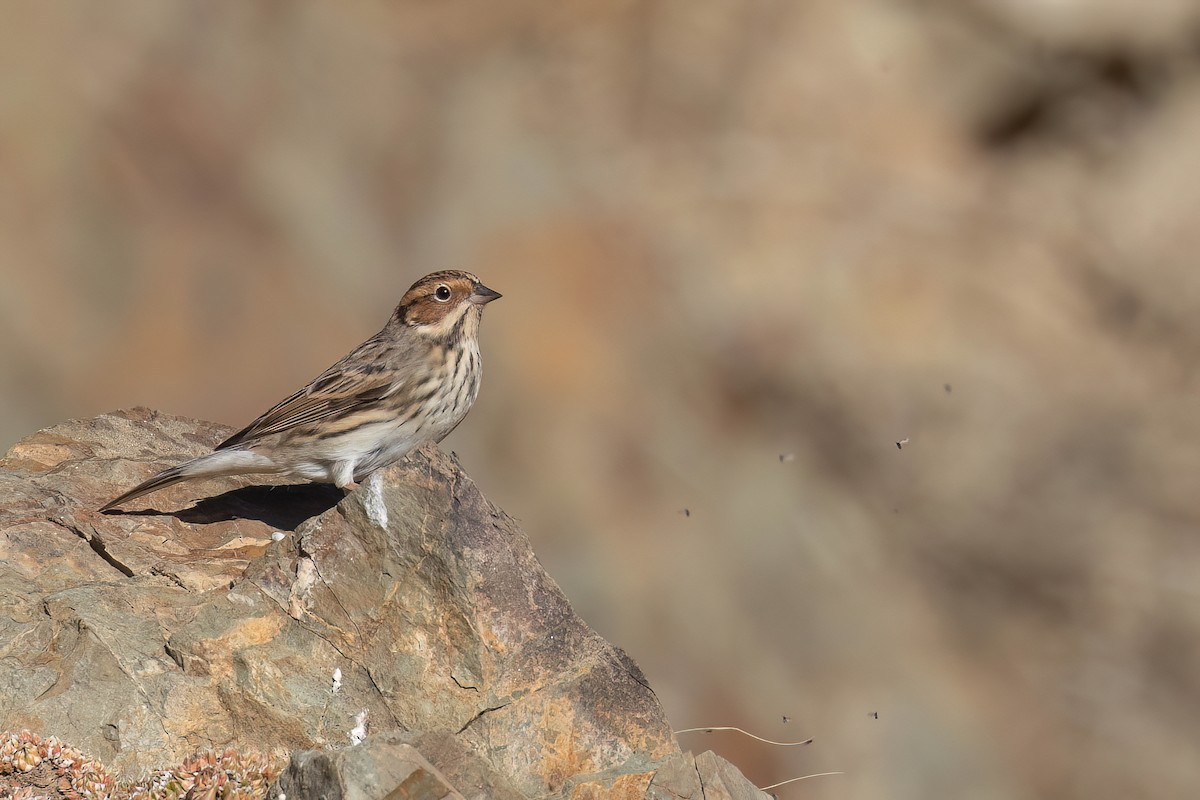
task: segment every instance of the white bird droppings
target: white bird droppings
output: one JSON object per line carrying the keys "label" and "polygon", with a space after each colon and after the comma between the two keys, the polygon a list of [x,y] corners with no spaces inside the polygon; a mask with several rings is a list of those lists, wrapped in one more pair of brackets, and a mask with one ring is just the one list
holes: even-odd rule
{"label": "white bird droppings", "polygon": [[310,591],[317,581],[319,576],[315,563],[311,557],[303,556],[298,561],[295,580],[292,585],[289,599],[288,614],[298,620],[306,610]]}
{"label": "white bird droppings", "polygon": [[373,524],[380,528],[386,529],[388,525],[388,515],[387,508],[382,495],[382,481],[380,472],[376,472],[368,476],[363,487],[366,491],[364,499],[364,507],[368,517]]}
{"label": "white bird droppings", "polygon": [[368,710],[364,709],[356,715],[355,720],[356,725],[349,733],[349,739],[352,745],[357,745],[364,741],[367,735],[367,722]]}

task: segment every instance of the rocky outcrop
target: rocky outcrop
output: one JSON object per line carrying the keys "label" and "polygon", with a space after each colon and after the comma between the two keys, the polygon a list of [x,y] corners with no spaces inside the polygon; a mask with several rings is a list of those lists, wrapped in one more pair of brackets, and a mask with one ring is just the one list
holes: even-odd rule
{"label": "rocky outcrop", "polygon": [[55,426],[19,442],[0,463],[0,708],[0,728],[59,736],[123,773],[141,773],[210,748],[250,748],[284,760],[295,753],[279,784],[290,798],[325,775],[329,796],[381,797],[403,784],[445,788],[444,797],[719,797],[754,791],[745,779],[710,753],[695,759],[679,752],[661,707],[633,660],[587,628],[540,566],[519,526],[485,499],[452,458],[429,446],[347,494],[323,485],[287,486],[257,477],[180,484],[131,503],[134,510],[101,515],[98,506],[169,462],[206,451],[231,432],[226,428],[138,409]]}

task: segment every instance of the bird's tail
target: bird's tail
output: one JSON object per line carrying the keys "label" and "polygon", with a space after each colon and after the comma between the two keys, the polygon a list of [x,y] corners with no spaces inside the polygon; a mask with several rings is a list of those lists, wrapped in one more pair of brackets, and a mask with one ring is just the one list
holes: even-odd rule
{"label": "bird's tail", "polygon": [[179,482],[195,478],[271,472],[277,471],[269,458],[251,451],[230,449],[217,451],[196,458],[161,472],[102,506],[99,511],[107,511],[125,502]]}

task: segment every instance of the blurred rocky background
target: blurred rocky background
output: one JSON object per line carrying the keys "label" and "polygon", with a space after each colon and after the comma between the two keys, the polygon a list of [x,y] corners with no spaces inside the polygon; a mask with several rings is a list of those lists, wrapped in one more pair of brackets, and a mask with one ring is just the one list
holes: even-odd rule
{"label": "blurred rocky background", "polygon": [[807,748],[780,749],[723,735],[683,734],[684,748],[718,750],[760,785],[807,773],[845,771],[779,790],[784,798],[1119,798],[1195,796],[1200,790],[1200,503],[1200,269],[1200,4],[1186,0],[872,0],[475,1],[321,4],[124,1],[10,6],[0,41],[0,450],[40,426],[134,404],[241,426],[378,329],[410,282],[435,268],[468,268],[505,295],[484,321],[485,381],[473,415],[447,442],[488,497],[517,517],[582,617],[641,664],[676,728],[734,724],[773,739],[816,738]]}

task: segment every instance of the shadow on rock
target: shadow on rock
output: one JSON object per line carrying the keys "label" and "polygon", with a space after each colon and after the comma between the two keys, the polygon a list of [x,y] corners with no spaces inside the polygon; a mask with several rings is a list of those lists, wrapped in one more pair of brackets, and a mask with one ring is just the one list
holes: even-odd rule
{"label": "shadow on rock", "polygon": [[302,523],[336,506],[346,496],[344,491],[331,484],[255,485],[232,490],[199,501],[191,507],[177,511],[161,511],[149,508],[140,510],[109,510],[106,515],[141,516],[170,516],[190,524],[208,524],[240,519],[249,519],[263,522],[275,529],[293,531]]}

